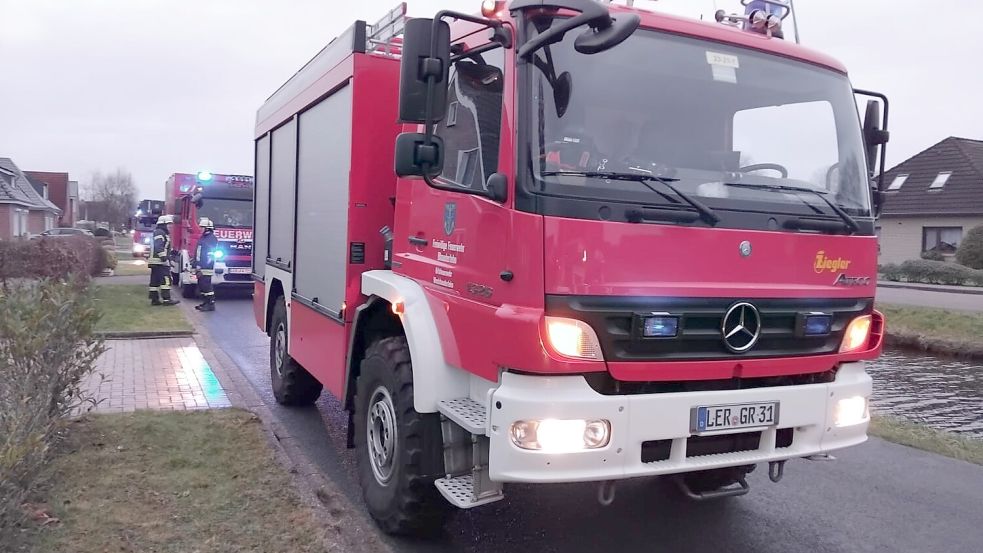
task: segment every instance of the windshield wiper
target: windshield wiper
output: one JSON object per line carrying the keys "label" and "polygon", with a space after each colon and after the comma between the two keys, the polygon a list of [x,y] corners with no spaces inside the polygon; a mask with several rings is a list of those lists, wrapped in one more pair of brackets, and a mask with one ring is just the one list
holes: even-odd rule
{"label": "windshield wiper", "polygon": [[548,171],[541,173],[546,176],[579,176],[591,178],[599,178],[623,181],[638,182],[653,192],[675,203],[679,203],[675,198],[658,190],[649,184],[650,181],[659,182],[668,188],[677,196],[695,209],[700,214],[700,218],[710,225],[715,225],[721,220],[713,210],[698,200],[681,191],[671,183],[677,180],[654,175],[598,171]]}
{"label": "windshield wiper", "polygon": [[787,192],[810,193],[818,197],[828,205],[836,215],[840,217],[853,234],[860,231],[860,226],[855,219],[848,214],[842,208],[827,197],[830,192],[804,187],[785,185],[753,184],[749,183],[723,183],[727,186],[783,192]]}

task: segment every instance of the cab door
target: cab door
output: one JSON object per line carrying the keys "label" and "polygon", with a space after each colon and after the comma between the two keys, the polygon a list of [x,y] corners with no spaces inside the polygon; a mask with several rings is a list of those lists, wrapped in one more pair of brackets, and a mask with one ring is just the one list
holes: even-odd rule
{"label": "cab door", "polygon": [[[450,67],[446,117],[436,125],[436,133],[444,142],[444,166],[433,187],[420,180],[402,181],[397,194],[397,237],[406,236],[409,244],[395,246],[398,271],[417,280],[431,293],[433,312],[446,314],[446,321],[456,347],[443,346],[449,362],[490,378],[496,376],[493,347],[501,347],[497,340],[488,334],[496,327],[493,321],[497,307],[514,300],[512,291],[502,275],[509,270],[512,253],[509,242],[512,212],[507,206],[486,196],[489,176],[497,172],[509,175],[505,158],[512,145],[503,116],[506,95],[505,50],[498,48],[473,57],[460,59]],[[398,221],[406,221],[403,229]]]}

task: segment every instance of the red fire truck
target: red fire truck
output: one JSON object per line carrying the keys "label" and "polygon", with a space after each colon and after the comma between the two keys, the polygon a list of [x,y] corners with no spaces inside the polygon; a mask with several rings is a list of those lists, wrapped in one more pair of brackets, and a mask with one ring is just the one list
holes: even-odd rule
{"label": "red fire truck", "polygon": [[163,214],[164,202],[160,200],[153,200],[145,199],[140,202],[131,220],[131,233],[133,241],[132,252],[135,257],[149,257],[153,232],[158,218]]}
{"label": "red fire truck", "polygon": [[[875,221],[881,197],[873,175],[887,141],[887,98],[853,88],[840,62],[780,37],[782,17],[756,10],[704,22],[590,0],[484,1],[481,16],[442,11],[433,19],[403,19],[404,5],[375,25],[355,22],[274,93],[258,111],[255,135],[255,318],[270,336],[272,392],[282,405],[311,404],[325,388],[350,412],[348,430],[368,511],[386,532],[413,532],[440,525],[450,505],[468,509],[501,499],[508,483],[597,482],[600,502],[613,501],[616,480],[669,475],[685,495],[699,500],[747,493],[746,474],[761,463],[778,482],[788,459],[825,459],[829,452],[866,441],[871,380],[864,365],[881,351],[885,320],[874,308],[876,261]],[[856,95],[872,96],[861,126]]]}
{"label": "red fire truck", "polygon": [[214,232],[220,246],[216,253],[215,272],[212,282],[218,288],[252,288],[251,269],[253,228],[253,176],[213,174],[204,170],[196,174],[176,173],[171,175],[166,182],[166,212],[175,216],[175,222],[172,226],[172,241],[175,252],[171,258],[172,279],[176,286],[180,286],[183,297],[190,298],[197,294],[197,277],[191,266],[202,231],[198,223],[202,217],[210,218],[215,226]]}

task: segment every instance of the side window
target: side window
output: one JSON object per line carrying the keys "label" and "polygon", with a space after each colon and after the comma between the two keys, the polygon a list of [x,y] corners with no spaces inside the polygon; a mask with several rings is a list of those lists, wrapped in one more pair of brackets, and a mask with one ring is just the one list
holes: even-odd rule
{"label": "side window", "polygon": [[500,48],[473,57],[460,60],[451,67],[449,74],[448,106],[446,118],[435,126],[435,133],[445,141],[444,168],[438,180],[452,187],[480,191],[486,190],[487,178],[497,170],[502,119],[504,51]]}

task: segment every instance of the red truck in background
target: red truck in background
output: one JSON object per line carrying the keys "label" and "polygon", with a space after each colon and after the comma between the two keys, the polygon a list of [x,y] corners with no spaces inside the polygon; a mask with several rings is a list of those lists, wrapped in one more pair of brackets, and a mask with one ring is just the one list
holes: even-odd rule
{"label": "red truck in background", "polygon": [[164,202],[160,200],[153,200],[145,199],[140,202],[131,220],[130,226],[132,239],[133,243],[132,248],[132,253],[134,257],[149,257],[153,233],[157,220],[164,210]]}
{"label": "red truck in background", "polygon": [[197,277],[191,265],[202,232],[198,222],[203,216],[211,219],[215,226],[214,233],[219,242],[212,282],[216,288],[252,288],[251,272],[253,232],[253,176],[214,174],[204,171],[196,174],[176,173],[171,175],[166,182],[165,212],[175,216],[175,222],[172,226],[172,244],[176,252],[171,259],[172,277],[175,286],[180,286],[183,297],[190,298],[197,294]]}
{"label": "red truck in background", "polygon": [[[592,0],[483,1],[481,16],[441,10],[434,19],[404,19],[405,3],[373,26],[360,21],[328,45],[269,98],[256,114],[255,321],[270,337],[271,382],[278,403],[309,405],[326,389],[349,410],[348,433],[368,511],[385,532],[412,533],[441,525],[450,506],[472,508],[502,499],[509,483],[597,482],[600,502],[613,502],[616,481],[636,477],[671,476],[685,496],[698,500],[740,495],[749,490],[745,476],[759,463],[777,483],[788,459],[828,459],[828,453],[866,441],[872,383],[864,364],[881,352],[885,318],[874,309],[877,241],[875,231],[887,138],[887,98],[852,87],[845,68],[833,58],[782,39],[782,17],[758,9],[735,15],[718,12],[716,24]],[[856,96],[871,96],[861,125]]]}

